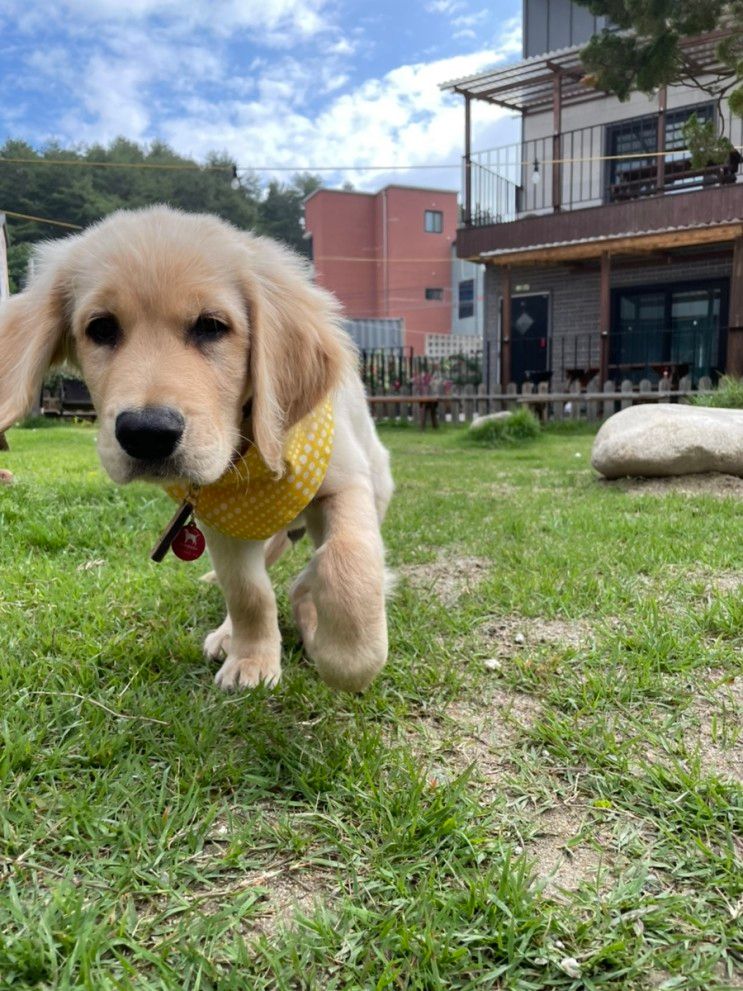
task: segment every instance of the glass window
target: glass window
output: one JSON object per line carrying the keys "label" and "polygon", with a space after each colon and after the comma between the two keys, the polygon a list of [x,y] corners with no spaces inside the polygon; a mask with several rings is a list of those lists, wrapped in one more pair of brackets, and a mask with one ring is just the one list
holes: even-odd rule
{"label": "glass window", "polygon": [[721,292],[719,288],[708,289],[702,288],[694,290],[675,290],[671,296],[672,358],[676,363],[688,365],[694,374],[713,375],[716,369],[719,346],[719,333]]}
{"label": "glass window", "polygon": [[[636,187],[647,179],[648,192],[654,189],[656,180],[658,116],[654,114],[617,123],[607,128],[608,180],[609,186],[625,181],[631,181]],[[713,119],[713,104],[705,104],[700,106],[683,108],[667,112],[665,122],[665,146],[668,153],[665,157],[667,163],[686,157],[678,152],[685,147],[683,126],[693,113],[701,123]],[[644,192],[644,188],[634,188],[635,195]],[[617,156],[633,156],[628,158],[621,158]]]}
{"label": "glass window", "polygon": [[702,375],[715,377],[724,366],[724,348],[723,323],[725,307],[723,286],[718,282],[708,282],[689,287],[669,286],[619,289],[614,292],[615,307],[610,340],[612,373],[619,379],[627,378],[637,381],[643,378],[656,379],[667,373],[675,380],[689,374],[696,383]]}
{"label": "glass window", "polygon": [[425,300],[443,300],[443,295],[444,293],[443,288],[425,288]]}
{"label": "glass window", "polygon": [[460,281],[458,287],[458,314],[459,320],[474,316],[474,279],[469,279]]}
{"label": "glass window", "polygon": [[441,233],[443,229],[443,213],[440,211],[430,210],[426,210],[424,217],[424,226],[426,232],[435,233]]}

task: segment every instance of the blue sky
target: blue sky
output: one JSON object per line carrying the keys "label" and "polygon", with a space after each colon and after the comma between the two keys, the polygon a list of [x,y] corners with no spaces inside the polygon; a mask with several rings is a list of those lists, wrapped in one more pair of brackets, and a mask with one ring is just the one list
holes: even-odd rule
{"label": "blue sky", "polygon": [[[226,151],[245,167],[354,166],[352,171],[326,174],[329,186],[350,178],[358,187],[373,189],[389,181],[457,188],[458,170],[368,172],[364,165],[457,163],[462,151],[463,114],[460,99],[439,92],[439,82],[516,60],[520,54],[520,0],[385,0],[375,3],[340,0],[4,0],[0,8],[0,60],[3,98],[0,113],[2,138],[23,138],[37,147],[54,140],[69,144],[108,142],[119,134],[140,142],[163,139],[180,152],[202,160],[209,150]],[[477,147],[487,147],[515,140],[515,124],[503,111],[478,104],[474,118]]]}

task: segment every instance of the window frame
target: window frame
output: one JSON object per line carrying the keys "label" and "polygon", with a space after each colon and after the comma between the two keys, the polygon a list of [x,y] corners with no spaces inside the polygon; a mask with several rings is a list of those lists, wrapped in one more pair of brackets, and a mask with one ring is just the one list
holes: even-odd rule
{"label": "window frame", "polygon": [[[607,157],[604,180],[604,194],[606,201],[610,202],[611,187],[618,182],[622,167],[635,168],[643,161],[643,152],[647,154],[646,163],[651,164],[657,160],[658,140],[657,142],[658,112],[618,120],[605,125],[605,152]],[[695,113],[702,122],[715,119],[715,105],[712,101],[666,110],[665,117],[666,161],[683,148],[683,143],[679,145],[673,141],[669,142],[669,132],[673,133],[681,121],[686,121]],[[636,157],[619,161],[614,156],[621,154],[635,154],[631,149],[624,151],[618,150],[617,142],[623,130],[631,130],[634,126],[637,130],[637,141],[645,146],[638,149]]]}
{"label": "window frame", "polygon": [[[474,278],[471,278],[458,281],[458,319],[462,320],[470,318],[474,316],[475,306],[475,293]],[[467,295],[463,295],[463,287],[468,286]],[[463,312],[463,308],[468,310],[468,312]]]}
{"label": "window frame", "polygon": [[[424,233],[440,234],[443,233],[443,211],[431,209],[424,209]],[[429,228],[429,218],[431,218],[431,225]]]}

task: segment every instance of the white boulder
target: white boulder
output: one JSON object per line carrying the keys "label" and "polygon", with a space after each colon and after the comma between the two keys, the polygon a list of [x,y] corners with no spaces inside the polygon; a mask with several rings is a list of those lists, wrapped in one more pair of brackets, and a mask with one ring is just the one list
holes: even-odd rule
{"label": "white boulder", "polygon": [[611,416],[598,431],[593,445],[591,463],[598,472],[610,479],[629,476],[650,477],[674,476],[710,472],[743,476],[743,410],[701,407],[666,403],[636,405]]}

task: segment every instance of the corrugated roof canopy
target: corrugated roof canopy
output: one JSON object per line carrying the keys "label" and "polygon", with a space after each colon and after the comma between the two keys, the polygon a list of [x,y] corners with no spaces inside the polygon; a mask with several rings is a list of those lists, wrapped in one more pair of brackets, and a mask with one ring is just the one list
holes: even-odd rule
{"label": "corrugated roof canopy", "polygon": [[[555,74],[561,75],[561,101],[563,106],[604,98],[606,94],[583,81],[585,73],[580,56],[582,45],[526,59],[512,66],[446,82],[440,88],[505,107],[518,112],[546,110],[553,104]],[[689,70],[698,75],[717,74],[721,69],[716,53],[717,43],[730,32],[719,31],[681,42]]]}

